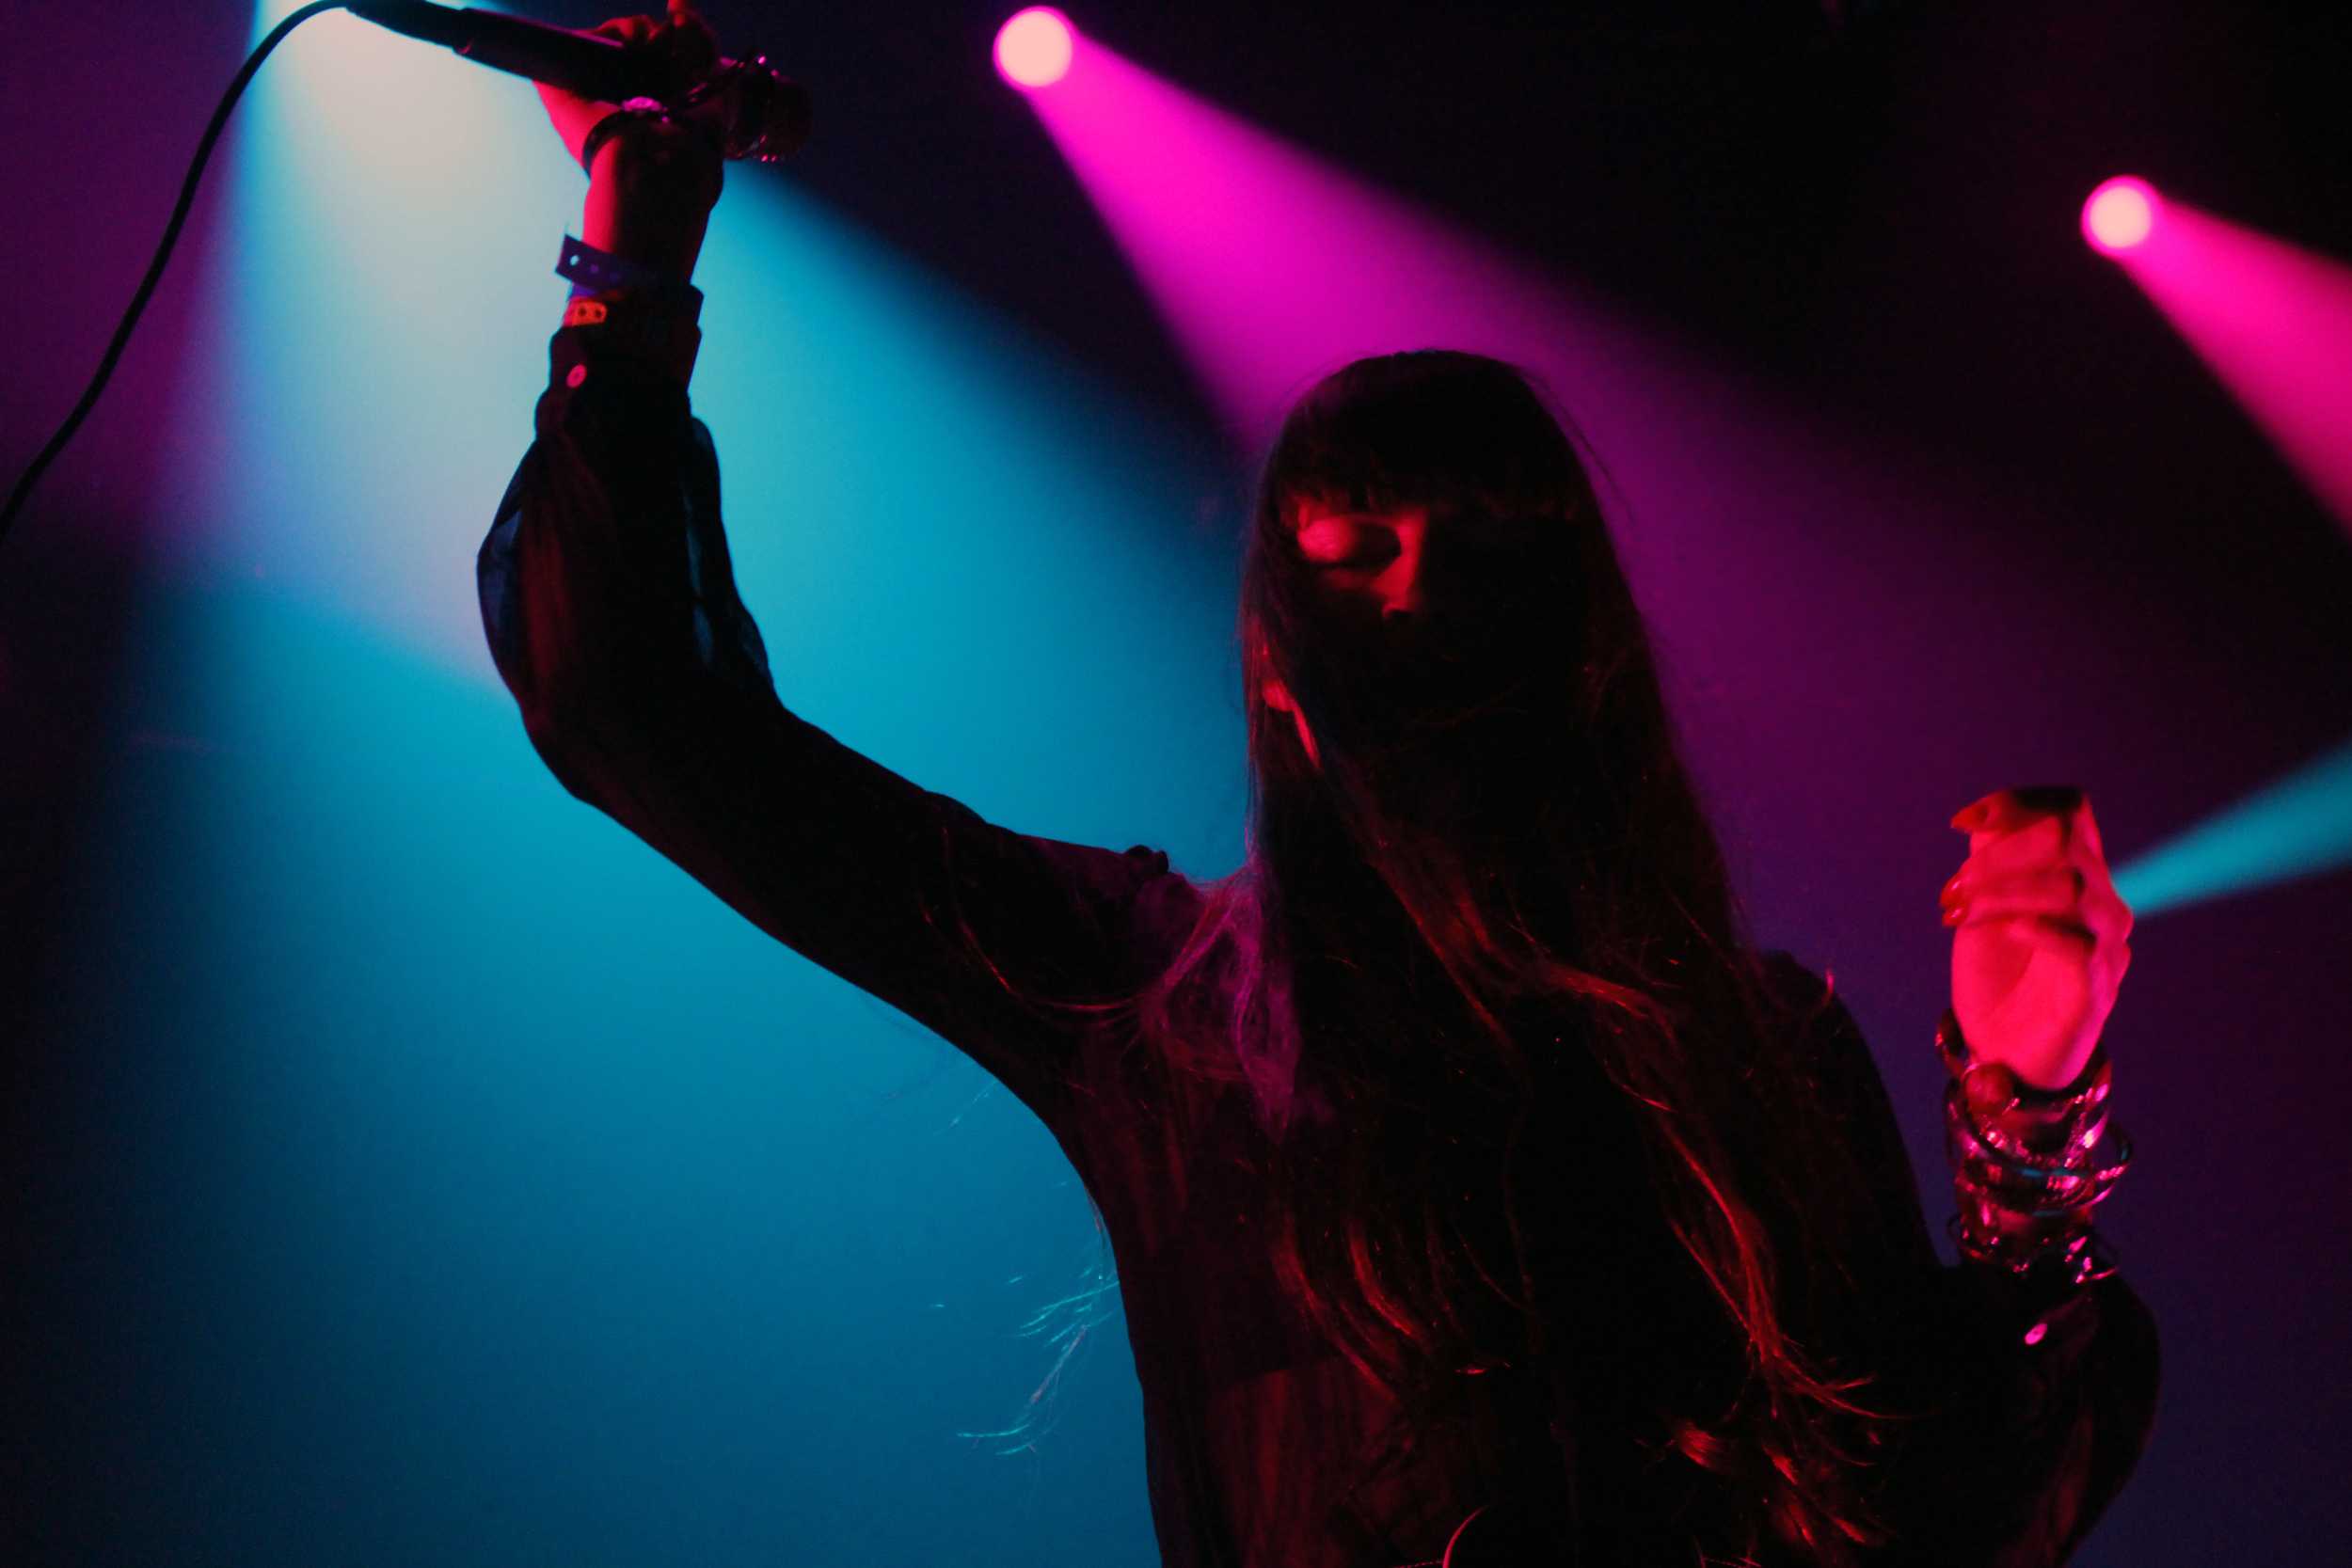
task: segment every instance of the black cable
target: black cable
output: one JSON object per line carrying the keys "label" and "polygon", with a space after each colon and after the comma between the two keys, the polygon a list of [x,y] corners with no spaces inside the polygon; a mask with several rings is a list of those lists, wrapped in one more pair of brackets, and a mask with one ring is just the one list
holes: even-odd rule
{"label": "black cable", "polygon": [[135,326],[158,282],[192,202],[203,169],[233,105],[263,60],[296,25],[320,12],[345,8],[349,0],[314,0],[290,14],[257,46],[232,80],[203,134],[155,255],[84,395],[57,432],[42,449],[14,486],[5,506],[0,508],[0,543],[4,543],[9,529],[40,475],[57,456],[89,413],[106,385]]}

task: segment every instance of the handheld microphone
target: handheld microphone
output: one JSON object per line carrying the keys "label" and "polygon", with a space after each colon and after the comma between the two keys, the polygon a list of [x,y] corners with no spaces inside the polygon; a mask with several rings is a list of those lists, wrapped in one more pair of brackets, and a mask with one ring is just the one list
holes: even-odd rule
{"label": "handheld microphone", "polygon": [[772,163],[799,149],[811,132],[811,106],[806,87],[778,72],[763,54],[744,62],[722,58],[709,72],[690,79],[681,65],[662,52],[512,16],[415,0],[355,0],[347,8],[352,14],[406,36],[440,44],[475,62],[569,91],[588,100],[616,103],[645,96],[679,111],[715,103],[724,157]]}

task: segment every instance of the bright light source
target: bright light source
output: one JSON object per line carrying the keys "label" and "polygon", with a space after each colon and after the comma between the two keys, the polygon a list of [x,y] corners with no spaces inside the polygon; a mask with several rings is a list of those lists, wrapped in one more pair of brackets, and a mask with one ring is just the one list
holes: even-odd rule
{"label": "bright light source", "polygon": [[1014,85],[1026,88],[1043,87],[1060,80],[1069,71],[1073,50],[1073,32],[1065,15],[1051,7],[1029,7],[1006,21],[995,39],[994,58],[1000,72]]}
{"label": "bright light source", "polygon": [[2156,193],[2146,182],[2136,177],[2120,176],[2105,182],[2092,192],[2083,208],[2082,226],[2086,239],[2098,250],[2112,255],[2136,247],[2149,238],[2159,208]]}

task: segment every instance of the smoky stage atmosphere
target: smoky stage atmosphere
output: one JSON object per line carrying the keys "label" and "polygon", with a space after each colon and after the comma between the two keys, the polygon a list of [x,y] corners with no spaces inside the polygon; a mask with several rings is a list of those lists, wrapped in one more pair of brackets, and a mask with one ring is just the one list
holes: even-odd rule
{"label": "smoky stage atmosphere", "polygon": [[2335,1560],[2352,1535],[2352,11],[2212,0],[1564,0],[1558,4],[871,4],[164,5],[99,0],[18,17],[8,51],[0,406],[0,1560],[24,1565],[1200,1568],[2175,1568]]}

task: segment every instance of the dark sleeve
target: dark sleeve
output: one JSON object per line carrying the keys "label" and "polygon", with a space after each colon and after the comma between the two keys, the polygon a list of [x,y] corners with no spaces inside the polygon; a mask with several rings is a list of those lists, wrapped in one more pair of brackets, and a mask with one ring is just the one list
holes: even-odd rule
{"label": "dark sleeve", "polygon": [[1139,846],[1124,854],[1013,832],[886,769],[783,707],[772,687],[761,637],[735,590],[720,515],[717,458],[707,428],[690,412],[685,382],[692,361],[641,351],[621,332],[565,325],[551,341],[551,381],[535,406],[535,431],[476,558],[480,603],[489,646],[535,751],[567,791],[612,817],[781,942],[920,1022],[972,1056],[1054,1127],[1066,1107],[1070,1059],[1084,1033],[1077,1016],[1029,1005],[1030,997],[1101,998],[1122,987],[1132,967],[1129,915],[1140,887],[1167,870],[1167,856]]}
{"label": "dark sleeve", "polygon": [[1847,1130],[1873,1200],[1876,1234],[1857,1240],[1857,1281],[1881,1304],[1881,1353],[1896,1360],[1886,1388],[1934,1411],[1906,1436],[1890,1465],[1889,1507],[1909,1544],[1889,1560],[2020,1568],[2064,1563],[2131,1476],[2151,1435],[2159,1375],[2158,1341],[2153,1315],[2120,1273],[2080,1288],[1970,1260],[1944,1265],[1935,1252],[1913,1171],[1883,1081],[1853,1018],[1831,988],[1783,953],[1771,962],[1787,993],[1813,998],[1806,1037],[1823,1094]]}

